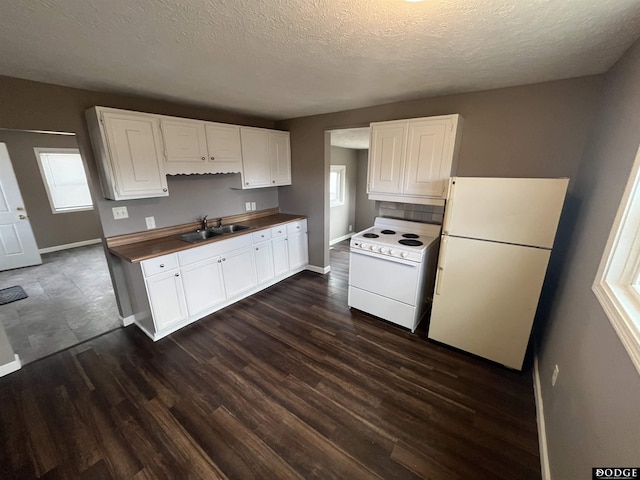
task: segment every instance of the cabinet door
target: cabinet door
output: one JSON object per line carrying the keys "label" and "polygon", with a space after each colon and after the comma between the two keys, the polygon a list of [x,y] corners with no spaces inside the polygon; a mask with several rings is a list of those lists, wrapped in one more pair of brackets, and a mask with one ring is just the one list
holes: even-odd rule
{"label": "cabinet door", "polygon": [[243,164],[243,188],[263,187],[271,185],[269,151],[269,132],[265,130],[241,127],[242,162]]}
{"label": "cabinet door", "polygon": [[289,270],[288,240],[286,236],[282,236],[272,240],[272,244],[274,268],[274,273],[276,277],[286,274]]}
{"label": "cabinet door", "polygon": [[271,280],[274,278],[274,266],[271,242],[263,242],[254,246],[255,259],[256,263],[257,280],[258,284],[261,284]]}
{"label": "cabinet door", "polygon": [[239,295],[251,289],[257,285],[256,269],[252,246],[222,255],[222,268],[225,290],[227,298],[231,298]]}
{"label": "cabinet door", "polygon": [[205,132],[204,122],[191,120],[167,118],[161,118],[161,126],[165,150],[165,170],[167,174],[182,174],[205,173],[205,168],[207,164],[207,144]]}
{"label": "cabinet door", "polygon": [[308,252],[307,233],[303,231],[301,234],[289,235],[287,240],[289,263],[290,270],[293,270],[308,264]]}
{"label": "cabinet door", "polygon": [[452,156],[451,145],[451,131],[453,124],[451,120],[420,120],[422,121],[409,122],[403,193],[414,195],[440,197],[444,198],[447,181],[451,174]]}
{"label": "cabinet door", "polygon": [[101,118],[103,123],[106,141],[114,177],[113,181],[116,200],[164,196],[168,195],[167,183],[162,164],[163,157],[160,137],[159,120],[153,116],[123,114],[108,112],[103,112]]}
{"label": "cabinet door", "polygon": [[291,185],[291,171],[290,148],[290,137],[288,132],[269,132],[271,184],[275,185]]}
{"label": "cabinet door", "polygon": [[156,331],[160,331],[177,323],[187,318],[187,312],[182,284],[179,270],[175,269],[146,279],[146,286]]}
{"label": "cabinet door", "polygon": [[371,147],[369,157],[369,179],[368,192],[379,193],[400,193],[402,185],[402,174],[405,152],[407,123],[393,123],[391,124],[372,124],[372,132]]}
{"label": "cabinet door", "polygon": [[209,166],[208,167],[209,173],[238,173],[242,171],[242,155],[240,133],[240,127],[236,126],[212,123],[206,123],[205,125],[209,159],[208,158]]}
{"label": "cabinet door", "polygon": [[184,267],[181,270],[187,309],[190,317],[194,315],[218,304],[225,300],[225,294],[222,276],[221,257],[215,257]]}

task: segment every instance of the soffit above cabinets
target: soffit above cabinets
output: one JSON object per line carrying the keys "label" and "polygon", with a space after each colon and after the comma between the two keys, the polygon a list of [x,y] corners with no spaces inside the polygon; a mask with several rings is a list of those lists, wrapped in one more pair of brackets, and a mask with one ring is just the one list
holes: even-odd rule
{"label": "soffit above cabinets", "polygon": [[73,0],[51,0],[45,2],[3,1],[0,19],[0,75],[108,92],[129,93],[218,108],[277,120],[439,95],[473,91],[604,73],[640,35],[640,3],[636,0],[531,0],[488,0],[480,2],[436,0],[414,3],[397,0],[320,0],[316,1],[194,0],[119,0],[80,2]]}

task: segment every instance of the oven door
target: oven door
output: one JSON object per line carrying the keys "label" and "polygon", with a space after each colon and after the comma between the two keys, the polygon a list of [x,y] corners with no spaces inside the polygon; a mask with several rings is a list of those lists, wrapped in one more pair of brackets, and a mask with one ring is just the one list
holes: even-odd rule
{"label": "oven door", "polygon": [[417,305],[417,293],[419,288],[421,263],[379,255],[374,253],[351,249],[350,256],[349,285],[356,288],[414,306]]}

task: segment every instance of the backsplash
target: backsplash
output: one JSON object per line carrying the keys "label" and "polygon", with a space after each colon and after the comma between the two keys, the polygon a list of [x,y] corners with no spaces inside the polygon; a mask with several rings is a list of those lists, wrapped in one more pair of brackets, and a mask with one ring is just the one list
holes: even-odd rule
{"label": "backsplash", "polygon": [[442,224],[443,219],[444,207],[442,206],[423,205],[392,202],[381,201],[376,203],[379,216],[424,222]]}

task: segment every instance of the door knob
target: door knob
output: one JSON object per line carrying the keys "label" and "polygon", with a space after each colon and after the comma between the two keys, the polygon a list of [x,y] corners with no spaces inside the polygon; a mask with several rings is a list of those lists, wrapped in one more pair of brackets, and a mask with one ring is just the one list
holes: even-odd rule
{"label": "door knob", "polygon": [[19,215],[19,219],[22,220],[26,219],[27,217],[24,215]]}

